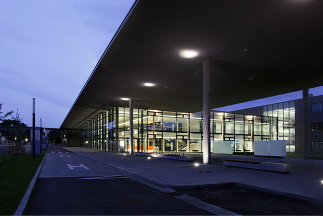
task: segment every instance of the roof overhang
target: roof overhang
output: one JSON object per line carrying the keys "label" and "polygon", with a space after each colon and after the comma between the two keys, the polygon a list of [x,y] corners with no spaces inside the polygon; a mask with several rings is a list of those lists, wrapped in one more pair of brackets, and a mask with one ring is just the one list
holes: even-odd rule
{"label": "roof overhang", "polygon": [[[202,110],[202,63],[204,59],[211,59],[212,63],[211,84],[211,107],[215,108],[270,96],[322,85],[323,53],[323,1],[307,0],[273,0],[269,1],[247,0],[242,1],[236,0],[178,0],[174,1],[160,0],[136,1],[95,68],[60,128],[79,128],[84,120],[88,119],[112,106],[127,106],[127,102],[120,100],[121,96],[134,98],[134,106],[140,108],[160,109],[172,111],[196,112]],[[183,49],[195,49],[201,54],[195,58],[187,59],[180,57],[179,52]],[[157,83],[155,87],[147,88],[141,84],[146,81]]]}

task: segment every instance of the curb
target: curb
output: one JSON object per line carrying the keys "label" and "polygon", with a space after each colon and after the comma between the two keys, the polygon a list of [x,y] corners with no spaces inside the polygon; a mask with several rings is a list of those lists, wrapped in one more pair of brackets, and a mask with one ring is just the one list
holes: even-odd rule
{"label": "curb", "polygon": [[237,216],[241,215],[218,206],[203,201],[197,198],[184,194],[185,195],[176,196],[174,197],[188,203],[192,205],[205,210],[211,213],[218,215],[233,215]]}
{"label": "curb", "polygon": [[278,195],[285,197],[293,198],[308,201],[318,203],[322,203],[322,201],[319,201],[312,198],[313,197],[299,195],[297,194],[290,193],[278,191],[277,190],[264,188],[237,182],[231,182],[221,183],[193,185],[176,185],[166,184],[156,179],[144,177],[141,175],[135,172],[131,172],[125,169],[107,163],[98,159],[93,158],[89,156],[84,155],[80,153],[72,151],[75,153],[81,156],[95,161],[100,162],[114,168],[119,170],[135,180],[153,187],[156,185],[159,185],[156,187],[160,187],[164,189],[172,189],[170,190],[177,189],[195,189],[199,188],[216,187],[235,184],[237,186],[242,188],[253,189],[258,191],[270,193]]}
{"label": "curb", "polygon": [[319,204],[323,203],[323,201],[317,200],[309,196],[300,195],[286,192],[284,192],[272,189],[264,188],[252,185],[236,182],[235,181],[235,185],[238,187],[247,189],[251,189],[256,191],[268,193],[281,196],[284,197],[297,199],[305,201],[309,201],[315,203],[319,203]]}
{"label": "curb", "polygon": [[38,177],[43,164],[45,159],[47,155],[47,152],[46,152],[37,170],[28,187],[15,212],[13,215],[17,215],[18,216],[22,215],[26,207],[31,194],[37,179],[37,177]]}
{"label": "curb", "polygon": [[[102,163],[113,168],[117,169],[123,173],[130,178],[136,181],[161,192],[172,195],[177,193],[174,189],[167,187],[163,187],[168,185],[164,184],[163,184],[156,180],[149,179],[143,177],[138,174],[133,173],[119,167],[109,164],[105,162],[73,151],[73,153],[74,153],[82,157]],[[213,214],[222,215],[233,215],[238,216],[240,215],[236,213],[225,209],[220,207],[213,204],[208,203],[191,196],[184,194],[183,195],[175,196],[173,197],[190,204],[196,207],[204,210],[209,212]],[[220,184],[218,185],[222,185],[224,184]],[[203,186],[205,185],[201,185],[199,186]]]}
{"label": "curb", "polygon": [[165,193],[172,193],[175,191],[172,189],[167,187],[169,187],[169,186],[158,181],[159,180],[154,180],[142,177],[142,176],[136,173],[131,172],[117,166],[112,165],[98,159],[96,159],[86,155],[73,151],[72,152],[82,157],[98,162],[102,163],[117,170],[121,172],[128,177],[133,179],[134,180],[147,185],[155,189]]}

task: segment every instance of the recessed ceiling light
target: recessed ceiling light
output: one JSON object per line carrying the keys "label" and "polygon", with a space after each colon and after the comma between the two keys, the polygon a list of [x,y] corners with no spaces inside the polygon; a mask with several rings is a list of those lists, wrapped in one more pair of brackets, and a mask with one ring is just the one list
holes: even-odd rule
{"label": "recessed ceiling light", "polygon": [[131,99],[129,98],[120,98],[121,100],[128,101]]}
{"label": "recessed ceiling light", "polygon": [[195,162],[194,165],[194,167],[199,167],[199,163],[197,162]]}
{"label": "recessed ceiling light", "polygon": [[149,87],[153,87],[157,85],[154,83],[147,82],[142,84],[144,85],[142,86]]}
{"label": "recessed ceiling light", "polygon": [[189,58],[194,58],[198,56],[199,54],[196,50],[192,50],[184,49],[186,50],[181,50],[179,54],[181,57],[191,59]]}

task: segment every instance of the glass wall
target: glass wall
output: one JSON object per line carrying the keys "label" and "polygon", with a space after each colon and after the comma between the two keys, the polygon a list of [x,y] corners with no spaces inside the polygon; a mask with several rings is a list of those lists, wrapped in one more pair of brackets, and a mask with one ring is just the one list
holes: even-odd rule
{"label": "glass wall", "polygon": [[278,139],[281,140],[286,140],[287,144],[286,147],[286,151],[289,152],[295,152],[295,102],[293,101],[288,101],[290,102],[285,102],[274,104],[264,106],[263,114],[264,116],[273,117],[277,117],[278,119],[278,123],[277,125],[273,124],[270,125],[272,125],[272,129],[271,129],[273,134],[277,133],[278,135]]}
{"label": "glass wall", "polygon": [[[203,120],[201,112],[193,113],[175,112],[156,110],[134,109],[133,116],[134,152],[162,152],[167,153],[202,152],[203,134]],[[279,124],[277,117],[271,116],[260,116],[236,114],[212,111],[210,117],[211,142],[215,141],[228,140],[234,142],[234,152],[239,153],[253,152],[253,142],[256,140],[277,140],[279,133],[277,125]],[[112,107],[93,118],[86,125],[88,137],[88,146],[95,149],[100,150],[118,152],[130,152],[129,128],[130,124],[129,117],[129,107]],[[278,109],[275,115],[279,114]]]}

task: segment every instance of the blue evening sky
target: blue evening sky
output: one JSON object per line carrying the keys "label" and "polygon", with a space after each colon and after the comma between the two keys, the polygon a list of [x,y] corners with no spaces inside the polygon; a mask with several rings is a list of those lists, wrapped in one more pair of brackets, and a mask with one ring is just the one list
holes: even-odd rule
{"label": "blue evening sky", "polygon": [[[24,122],[31,127],[32,119],[32,98],[36,97],[36,125],[39,126],[39,118],[43,118],[44,127],[56,128],[60,126],[65,117],[96,64],[135,0],[0,0],[1,5],[0,10],[0,101],[2,105],[2,111],[6,112],[18,108]],[[227,107],[222,109],[227,111],[275,102],[301,98],[301,91],[285,95]],[[315,94],[322,91],[320,89],[313,92]]]}
{"label": "blue evening sky", "polygon": [[36,97],[36,125],[39,125],[39,118],[43,118],[44,127],[59,127],[64,119],[89,76],[111,39],[133,4],[134,0],[0,0],[1,5],[0,10],[0,101],[2,105],[2,111],[6,112],[18,108],[24,122],[31,127],[32,117],[32,98]]}

